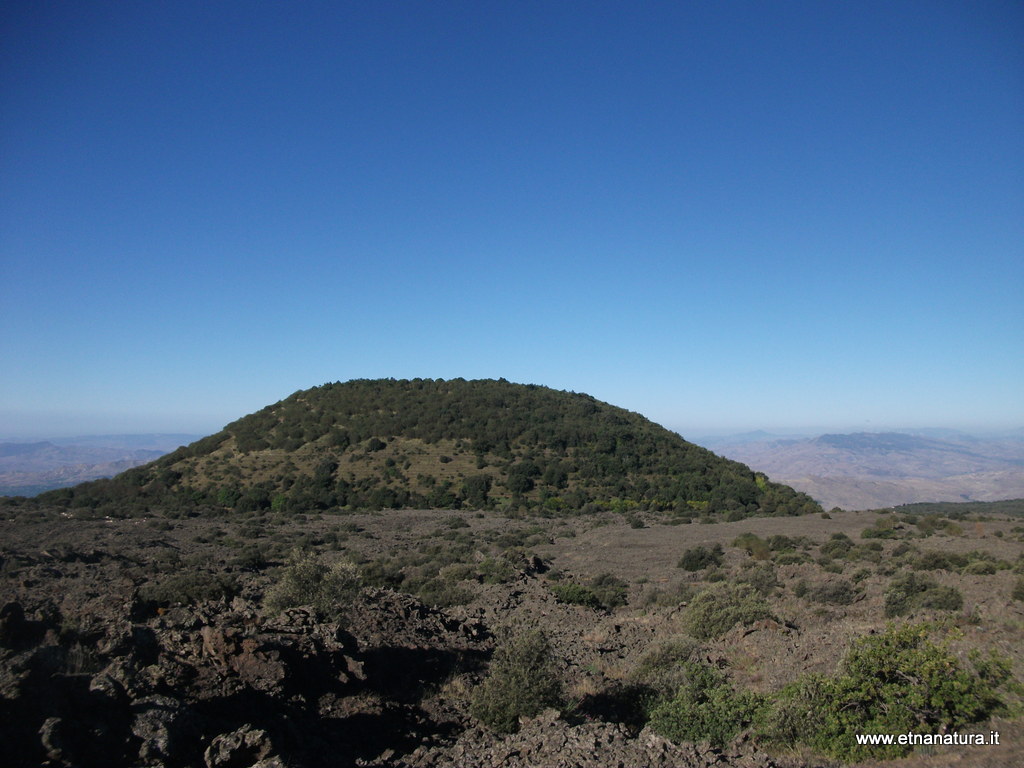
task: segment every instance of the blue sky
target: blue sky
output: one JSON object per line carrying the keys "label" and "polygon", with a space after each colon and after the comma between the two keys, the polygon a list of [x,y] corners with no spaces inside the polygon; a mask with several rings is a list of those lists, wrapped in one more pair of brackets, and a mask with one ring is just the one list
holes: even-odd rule
{"label": "blue sky", "polygon": [[0,436],[140,431],[212,432],[231,420],[311,385],[363,377],[498,377],[585,392],[690,434],[754,428],[1021,427],[1024,422],[1024,7],[1018,2],[517,2],[82,3],[10,2],[0,9]]}

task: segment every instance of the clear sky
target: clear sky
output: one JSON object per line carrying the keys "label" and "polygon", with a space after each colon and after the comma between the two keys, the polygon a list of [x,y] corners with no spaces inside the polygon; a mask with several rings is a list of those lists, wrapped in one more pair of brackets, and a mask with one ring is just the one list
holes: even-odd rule
{"label": "clear sky", "polygon": [[592,394],[686,433],[749,428],[1021,427],[1024,413],[1024,3],[983,0],[902,2],[528,2],[34,2],[14,0],[0,7],[0,436],[140,431],[208,432],[297,390],[331,381],[370,377],[499,377]]}

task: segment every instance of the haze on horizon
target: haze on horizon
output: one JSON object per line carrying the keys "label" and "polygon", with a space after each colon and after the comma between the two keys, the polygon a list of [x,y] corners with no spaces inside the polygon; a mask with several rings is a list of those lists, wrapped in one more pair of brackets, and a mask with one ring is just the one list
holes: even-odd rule
{"label": "haze on horizon", "polygon": [[1024,74],[1024,5],[989,2],[614,4],[485,3],[107,4],[7,3],[0,14],[0,333],[0,437],[153,432],[208,434],[299,389],[350,378],[498,378],[586,393],[691,436],[752,430],[871,431],[925,426],[997,432],[1024,426]]}

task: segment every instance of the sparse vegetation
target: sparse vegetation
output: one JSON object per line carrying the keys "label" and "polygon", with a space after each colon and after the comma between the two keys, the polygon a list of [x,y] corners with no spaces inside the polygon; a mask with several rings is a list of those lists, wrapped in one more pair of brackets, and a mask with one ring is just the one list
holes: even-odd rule
{"label": "sparse vegetation", "polygon": [[[594,432],[605,453],[560,427],[488,445],[469,439],[350,430],[343,417],[309,426],[313,440],[285,427],[284,448],[239,449],[233,431],[222,446],[188,456],[180,478],[161,472],[160,483],[179,503],[153,507],[146,522],[104,516],[112,508],[107,486],[64,494],[54,507],[17,500],[1,523],[0,577],[25,608],[6,603],[0,616],[1,660],[34,659],[43,686],[62,696],[68,684],[85,696],[84,679],[64,680],[65,675],[97,675],[131,650],[135,692],[154,683],[198,712],[223,695],[236,696],[244,674],[271,675],[235,701],[262,707],[279,696],[284,708],[258,722],[314,723],[325,740],[374,742],[356,757],[382,764],[427,743],[426,762],[472,764],[501,741],[466,726],[470,718],[504,735],[550,706],[562,710],[562,719],[544,718],[504,745],[575,742],[577,734],[607,740],[609,762],[641,765],[684,758],[693,748],[634,738],[646,725],[676,741],[708,741],[758,765],[796,747],[811,762],[886,757],[881,747],[852,747],[851,732],[950,729],[996,714],[1018,719],[1023,692],[1013,680],[1024,672],[1018,607],[1024,599],[1023,527],[943,510],[941,515],[901,509],[788,519],[757,500],[736,507],[732,489],[706,501],[686,493],[663,503],[662,490],[687,482],[689,467],[646,488],[645,473],[662,459],[630,452],[638,445],[658,453],[661,443],[627,416]],[[40,717],[9,741],[34,745],[30,764],[43,764]],[[110,576],[118,594],[134,596],[115,619],[96,584]],[[402,488],[444,510],[386,510]],[[884,619],[917,614],[937,624],[883,627]],[[601,474],[592,462],[624,465],[626,475]],[[972,647],[1003,649],[1008,659],[971,654]],[[472,414],[451,408],[451,434]],[[186,478],[195,494],[190,503],[177,496]],[[90,586],[70,595],[63,590],[78,579]],[[27,653],[27,641],[60,643]],[[158,497],[145,490],[134,500],[154,505]],[[767,478],[753,474],[754,486],[770,489]],[[282,610],[313,605],[314,615]],[[555,398],[558,408],[587,401]],[[529,747],[521,757],[545,765]],[[658,759],[642,752],[657,743]]]}

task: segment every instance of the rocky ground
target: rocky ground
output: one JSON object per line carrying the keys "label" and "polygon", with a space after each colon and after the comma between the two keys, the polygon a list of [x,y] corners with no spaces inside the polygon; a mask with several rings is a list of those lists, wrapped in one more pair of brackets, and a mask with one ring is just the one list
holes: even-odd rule
{"label": "rocky ground", "polygon": [[[617,517],[546,521],[420,512],[294,518],[287,527],[244,519],[77,519],[52,512],[0,520],[0,726],[8,764],[16,766],[405,766],[423,768],[453,766],[826,766],[834,762],[800,749],[769,748],[744,733],[725,746],[669,741],[634,720],[613,694],[629,681],[644,653],[659,642],[682,636],[687,598],[714,575],[679,569],[680,552],[699,544],[724,546],[721,572],[731,578],[770,563],[776,584],[768,592],[774,616],[703,643],[700,654],[752,690],[772,691],[806,671],[832,671],[851,639],[883,628],[882,595],[901,543],[923,552],[989,551],[994,558],[1017,563],[1024,548],[1015,520],[964,521],[940,535],[910,540],[898,533],[860,561],[821,562],[820,547],[838,532],[856,540],[876,519],[866,513],[674,526]],[[416,570],[409,553],[440,542],[478,541],[473,556],[479,564],[507,544],[528,550],[500,580],[468,576],[459,583],[464,598],[442,609],[396,589],[367,584],[328,617],[307,606],[268,611],[264,598],[290,548],[301,545],[331,558],[373,563],[395,558]],[[543,629],[554,648],[568,703],[526,721],[514,735],[495,734],[471,717],[468,704],[501,637],[530,626]],[[956,630],[958,652],[995,648],[1012,660],[1017,679],[1024,679],[1024,604],[1009,597],[1016,574],[1003,568],[993,573],[933,573],[964,594],[964,608],[942,618]],[[1024,764],[1020,720],[1001,721],[1002,746],[923,751],[893,765],[910,766]],[[583,581],[607,570],[627,583],[627,605],[599,611],[558,601],[550,587],[569,578]],[[750,532],[807,538],[807,558],[796,562],[758,561],[733,541]],[[856,578],[857,597],[845,606],[810,603],[795,594],[795,585]]]}

